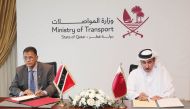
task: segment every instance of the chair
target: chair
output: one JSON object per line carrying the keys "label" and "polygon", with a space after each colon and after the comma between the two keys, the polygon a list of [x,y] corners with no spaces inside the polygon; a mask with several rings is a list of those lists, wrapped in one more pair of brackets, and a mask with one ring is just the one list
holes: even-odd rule
{"label": "chair", "polygon": [[56,76],[57,68],[57,63],[55,62],[46,62],[46,64],[49,64],[53,66],[54,75]]}
{"label": "chair", "polygon": [[131,64],[129,68],[129,75],[131,71],[139,67],[137,66],[139,65]]}

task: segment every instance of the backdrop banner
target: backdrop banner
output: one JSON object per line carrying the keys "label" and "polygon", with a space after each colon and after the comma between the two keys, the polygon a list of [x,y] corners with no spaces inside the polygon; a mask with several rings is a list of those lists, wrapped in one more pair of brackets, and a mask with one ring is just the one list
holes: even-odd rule
{"label": "backdrop banner", "polygon": [[115,76],[115,70],[121,62],[123,64],[123,68],[127,80],[129,69],[129,64],[139,64],[137,57],[139,50],[146,48],[150,48],[156,51],[160,60],[166,67],[173,77],[174,83],[176,90],[176,94],[179,98],[190,99],[190,81],[188,78],[190,74],[188,67],[190,63],[188,59],[190,56],[189,44],[190,36],[189,28],[190,22],[190,13],[188,13],[190,1],[186,0],[181,1],[179,0],[139,0],[131,0],[133,1],[125,0],[95,0],[91,1],[87,0],[17,0],[17,47],[18,66],[24,63],[22,55],[23,49],[28,46],[33,46],[37,48],[39,57],[39,61],[45,62],[56,61],[58,65],[66,64],[72,73],[76,83],[77,83],[74,88],[66,93],[64,94],[75,95],[83,89],[90,88],[95,88],[100,89],[112,96],[113,96],[112,89],[112,82]]}

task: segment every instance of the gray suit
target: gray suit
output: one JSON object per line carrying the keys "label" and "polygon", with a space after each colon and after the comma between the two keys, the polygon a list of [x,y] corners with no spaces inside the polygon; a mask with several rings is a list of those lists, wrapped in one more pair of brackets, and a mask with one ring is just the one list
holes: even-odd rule
{"label": "gray suit", "polygon": [[[37,70],[37,75],[38,83],[38,87],[41,87],[41,90],[43,90],[47,91],[48,95],[48,96],[52,96],[54,94],[55,90],[55,88],[53,84],[53,80],[55,76],[53,72],[54,72],[53,70],[53,66],[39,62],[38,61]],[[28,69],[26,65],[23,65],[16,68],[16,74],[14,80],[13,80],[9,89],[10,91],[10,96],[19,96],[19,93],[22,91],[26,91],[24,90],[28,89]]]}

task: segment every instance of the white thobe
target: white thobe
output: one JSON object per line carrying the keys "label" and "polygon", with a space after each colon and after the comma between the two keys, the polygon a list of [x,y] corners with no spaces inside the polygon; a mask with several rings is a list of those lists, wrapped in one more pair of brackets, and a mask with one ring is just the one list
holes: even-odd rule
{"label": "white thobe", "polygon": [[173,86],[171,77],[165,68],[159,64],[154,66],[151,72],[147,73],[145,72],[141,66],[140,66],[136,69],[132,71],[128,77],[127,82],[127,97],[130,99],[134,99],[139,96],[139,94],[143,92],[144,93],[150,97],[150,98],[154,96],[167,97],[173,97],[174,95],[174,86]]}

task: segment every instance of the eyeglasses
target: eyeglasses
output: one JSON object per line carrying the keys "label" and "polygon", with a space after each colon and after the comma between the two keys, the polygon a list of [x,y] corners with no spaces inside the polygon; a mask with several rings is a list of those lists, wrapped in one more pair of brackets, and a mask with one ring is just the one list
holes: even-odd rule
{"label": "eyeglasses", "polygon": [[35,57],[29,56],[30,57],[25,56],[23,58],[25,61],[30,60],[28,61],[33,61]]}

